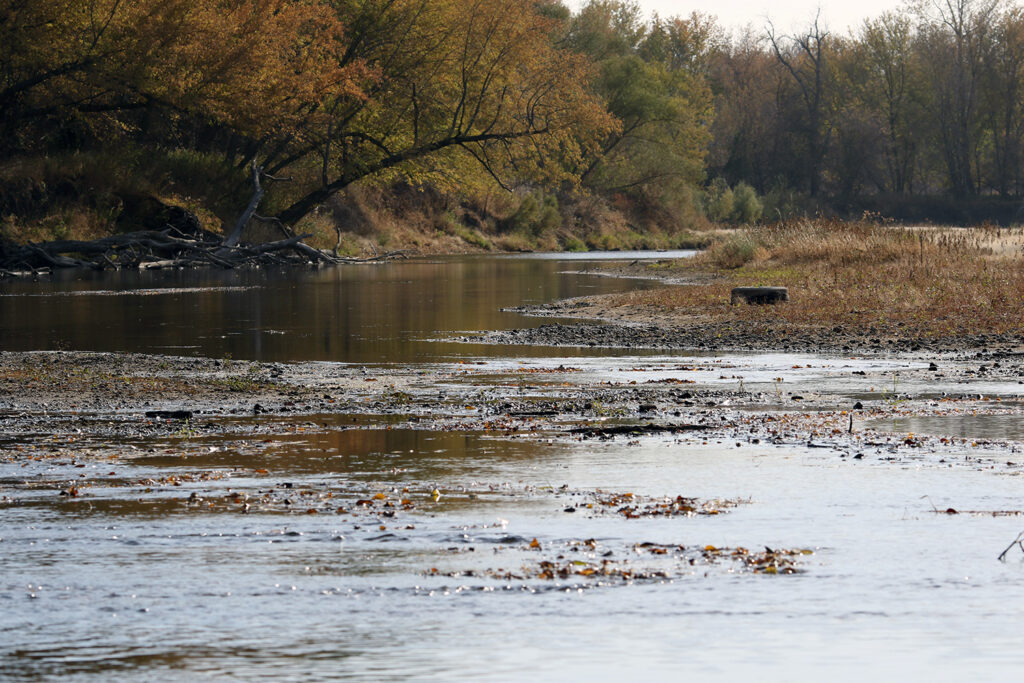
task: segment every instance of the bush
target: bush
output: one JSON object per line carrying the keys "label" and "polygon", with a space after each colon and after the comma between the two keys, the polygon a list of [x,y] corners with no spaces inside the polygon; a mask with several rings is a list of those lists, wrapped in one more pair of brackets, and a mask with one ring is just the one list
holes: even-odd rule
{"label": "bush", "polygon": [[573,236],[568,236],[563,243],[563,249],[568,252],[584,252],[588,251],[587,245],[579,239]]}
{"label": "bush", "polygon": [[558,208],[557,198],[537,190],[524,196],[516,210],[504,222],[504,229],[509,232],[519,232],[537,237],[560,226],[562,221]]}
{"label": "bush", "polygon": [[718,267],[729,269],[738,268],[754,260],[763,247],[750,235],[744,232],[740,232],[712,245],[708,250],[705,257]]}
{"label": "bush", "polygon": [[751,224],[760,220],[763,212],[763,205],[754,188],[744,182],[740,182],[733,190],[733,203],[732,220],[742,224]]}
{"label": "bush", "polygon": [[728,221],[732,217],[734,210],[734,196],[726,181],[722,178],[715,178],[707,189],[705,204],[705,211],[708,218],[713,221],[720,222]]}
{"label": "bush", "polygon": [[763,198],[763,207],[762,214],[767,222],[786,221],[800,214],[802,202],[801,197],[793,190],[787,187],[783,179],[779,179]]}

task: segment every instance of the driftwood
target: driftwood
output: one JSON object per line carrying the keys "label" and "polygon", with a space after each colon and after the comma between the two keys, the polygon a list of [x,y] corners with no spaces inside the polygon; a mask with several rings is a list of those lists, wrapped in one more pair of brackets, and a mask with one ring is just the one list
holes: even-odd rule
{"label": "driftwood", "polygon": [[[127,269],[148,270],[203,267],[231,268],[279,265],[328,265],[377,262],[406,257],[409,252],[400,250],[365,258],[344,258],[316,249],[303,242],[312,234],[295,235],[279,220],[255,215],[266,189],[261,180],[287,180],[269,177],[254,163],[252,167],[254,192],[249,204],[228,236],[222,237],[201,229],[198,220],[183,210],[192,220],[178,225],[167,225],[165,229],[125,233],[90,241],[61,240],[37,244],[15,245],[0,242],[0,279],[18,277],[37,277],[57,269],[78,268],[97,270],[118,270]],[[243,228],[252,220],[275,223],[286,237],[277,241],[260,244],[247,244],[240,241]]]}
{"label": "driftwood", "polygon": [[255,245],[241,244],[229,247],[222,240],[204,235],[184,236],[172,229],[127,233],[90,241],[65,240],[19,246],[0,246],[0,278],[38,276],[58,269],[79,268],[98,270],[121,270],[126,269],[149,270],[177,268],[213,267],[226,269],[272,265],[321,265],[383,261],[408,256],[406,251],[394,251],[368,258],[340,258],[313,248],[303,242],[310,234],[295,236],[273,242]]}

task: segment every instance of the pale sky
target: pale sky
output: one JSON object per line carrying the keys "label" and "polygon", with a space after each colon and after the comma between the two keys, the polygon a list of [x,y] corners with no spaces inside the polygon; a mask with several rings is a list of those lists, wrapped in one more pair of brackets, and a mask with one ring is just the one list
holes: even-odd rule
{"label": "pale sky", "polygon": [[[856,29],[865,18],[875,17],[887,10],[895,10],[903,7],[902,0],[791,0],[780,2],[772,2],[741,0],[638,0],[639,5],[649,14],[655,12],[664,17],[689,14],[694,11],[716,16],[725,29],[739,29],[751,23],[755,29],[762,29],[769,17],[782,33],[808,25],[812,21],[819,7],[824,24],[835,33],[846,34],[849,28]],[[567,4],[576,9],[583,4],[585,0],[575,0]]]}

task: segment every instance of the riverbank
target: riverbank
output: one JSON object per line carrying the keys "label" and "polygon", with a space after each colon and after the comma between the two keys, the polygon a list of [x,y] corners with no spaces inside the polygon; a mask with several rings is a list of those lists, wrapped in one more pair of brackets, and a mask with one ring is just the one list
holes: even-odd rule
{"label": "riverbank", "polygon": [[[957,355],[962,358],[988,354],[1018,368],[1017,359],[1024,351],[1024,251],[1024,231],[993,228],[957,229],[901,228],[869,223],[799,222],[748,229],[723,236],[694,259],[609,265],[602,270],[610,276],[647,278],[665,283],[666,287],[517,308],[517,312],[533,315],[602,321],[613,325],[566,325],[488,334],[479,338],[502,343],[535,343],[547,345],[722,350],[797,350],[852,354],[879,354],[902,352]],[[787,286],[791,300],[778,305],[730,306],[730,290],[736,286]]]}

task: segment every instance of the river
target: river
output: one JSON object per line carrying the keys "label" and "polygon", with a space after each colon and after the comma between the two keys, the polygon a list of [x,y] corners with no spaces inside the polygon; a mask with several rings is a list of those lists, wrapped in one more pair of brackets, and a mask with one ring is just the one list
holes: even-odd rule
{"label": "river", "polygon": [[[759,440],[669,434],[603,441],[415,427],[398,415],[270,416],[295,428],[263,435],[258,417],[222,416],[238,428],[231,435],[179,433],[123,445],[135,453],[106,462],[20,458],[17,454],[69,436],[71,426],[44,435],[0,433],[0,675],[9,680],[295,679],[428,680],[816,679],[1016,680],[1024,661],[1018,630],[1024,602],[1024,563],[994,559],[1024,526],[1019,515],[1022,455],[1012,443],[985,452],[1014,468],[994,470],[981,460],[952,462],[933,454],[857,460],[829,449]],[[491,346],[453,342],[460,333],[547,324],[501,308],[657,285],[590,274],[593,256],[444,258],[318,271],[88,275],[41,283],[0,283],[0,350],[62,349],[141,352],[281,362],[318,361],[350,371],[393,372],[411,377],[409,389],[467,403],[483,381],[512,367],[554,371],[575,364],[565,382],[529,386],[527,392],[558,392],[571,383],[663,381],[685,365],[696,387],[748,383],[769,392],[784,373],[789,391],[816,390],[837,406],[876,390],[850,381],[851,369],[893,373],[915,366],[909,358],[846,359],[805,354],[729,355]],[[611,495],[647,502],[680,496],[718,502],[722,513],[627,518],[602,503]],[[766,548],[796,552],[798,573],[764,575],[713,549]],[[537,560],[557,566],[614,568],[604,581],[581,574],[541,577]],[[88,498],[64,500],[42,482],[82,479],[92,482]],[[235,494],[272,501],[261,514],[240,514]],[[296,514],[306,493],[333,514]],[[467,380],[454,374],[468,363],[481,371]],[[901,391],[940,391],[938,386],[904,384]],[[988,387],[1016,398],[1018,386]],[[211,474],[207,479],[179,479],[198,470]],[[952,506],[965,514],[937,514]]]}

